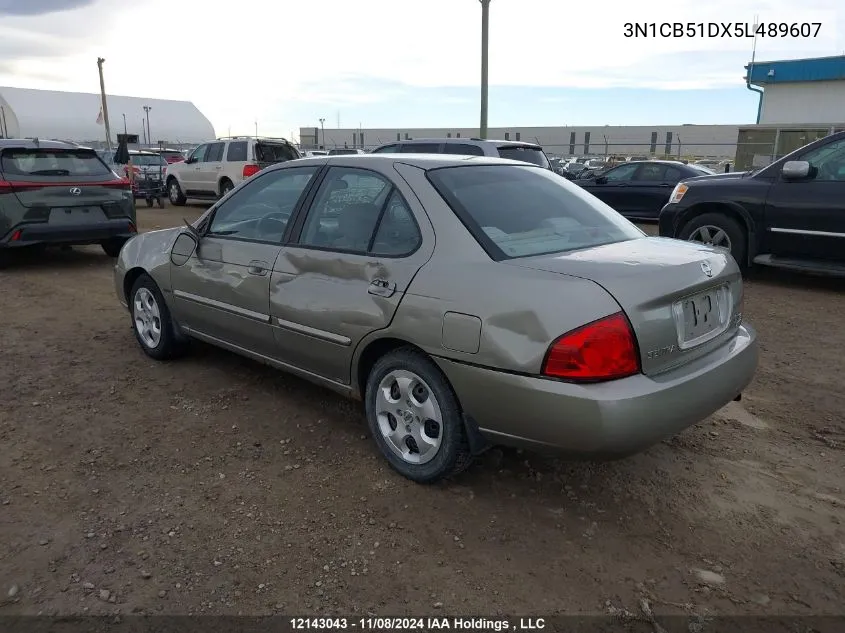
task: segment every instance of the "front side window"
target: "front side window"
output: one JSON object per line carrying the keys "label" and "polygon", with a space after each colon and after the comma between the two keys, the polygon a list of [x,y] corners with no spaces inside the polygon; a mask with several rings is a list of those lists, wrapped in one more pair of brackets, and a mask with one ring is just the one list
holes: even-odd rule
{"label": "front side window", "polygon": [[298,168],[275,170],[264,173],[252,179],[241,189],[224,202],[214,214],[208,233],[212,235],[234,237],[245,239],[277,242],[281,241],[293,211],[319,167],[302,167]]}
{"label": "front side window", "polygon": [[331,169],[322,183],[306,219],[300,241],[302,245],[361,254],[367,253],[394,256],[415,250],[420,239],[418,229],[404,200],[385,177],[366,170],[336,167]]}
{"label": "front side window", "polygon": [[626,164],[609,170],[604,176],[608,182],[626,182],[631,180],[638,168],[638,165],[634,164]]}
{"label": "front side window", "polygon": [[206,158],[206,154],[209,146],[208,144],[204,144],[199,146],[193,151],[191,155],[191,159],[195,162],[205,162]]}
{"label": "front side window", "polygon": [[638,238],[644,234],[610,207],[579,187],[547,170],[535,167],[507,165],[469,165],[430,170],[427,177],[460,219],[494,260],[570,251]]}
{"label": "front side window", "polygon": [[801,158],[807,162],[818,171],[815,180],[845,182],[845,139],[841,139],[810,151]]}

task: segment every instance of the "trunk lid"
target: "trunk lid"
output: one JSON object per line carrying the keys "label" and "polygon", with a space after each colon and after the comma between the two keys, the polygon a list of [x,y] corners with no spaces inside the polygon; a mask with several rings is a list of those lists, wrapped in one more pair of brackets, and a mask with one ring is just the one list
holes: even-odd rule
{"label": "trunk lid", "polygon": [[643,374],[655,375],[691,361],[704,355],[735,334],[741,322],[743,288],[740,270],[731,256],[719,249],[668,238],[641,238],[571,252],[506,260],[501,263],[588,279],[600,285],[614,297],[630,321],[637,339]]}

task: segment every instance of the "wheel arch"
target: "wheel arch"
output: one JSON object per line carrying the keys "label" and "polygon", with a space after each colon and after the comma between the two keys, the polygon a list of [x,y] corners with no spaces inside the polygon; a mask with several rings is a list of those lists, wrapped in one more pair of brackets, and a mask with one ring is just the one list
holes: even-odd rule
{"label": "wheel arch", "polygon": [[132,289],[138,278],[145,274],[148,274],[146,270],[139,266],[135,266],[127,271],[124,276],[122,283],[124,296],[128,306],[130,303],[130,294]]}
{"label": "wheel arch", "polygon": [[707,213],[720,213],[737,221],[746,231],[746,264],[750,264],[755,254],[756,248],[755,230],[756,226],[751,214],[740,204],[730,201],[722,201],[712,202],[708,201],[694,204],[683,212],[680,216],[675,234],[679,235],[687,224],[697,217]]}

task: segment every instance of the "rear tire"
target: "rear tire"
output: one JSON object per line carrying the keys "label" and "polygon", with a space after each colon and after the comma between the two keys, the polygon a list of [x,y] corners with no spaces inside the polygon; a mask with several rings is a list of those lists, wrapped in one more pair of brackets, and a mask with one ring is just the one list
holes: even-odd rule
{"label": "rear tire", "polygon": [[123,245],[124,245],[126,240],[108,240],[101,243],[101,247],[107,256],[114,258],[118,257]]}
{"label": "rear tire", "polygon": [[167,183],[168,197],[171,203],[176,206],[185,206],[187,199],[182,191],[180,186],[175,177],[171,177]]}
{"label": "rear tire", "polygon": [[365,410],[371,432],[381,452],[392,468],[405,477],[420,484],[430,484],[455,475],[466,469],[472,462],[460,406],[447,379],[434,362],[422,353],[412,348],[406,347],[389,352],[375,363],[367,379],[365,394]]}
{"label": "rear tire", "polygon": [[221,179],[220,188],[220,196],[221,198],[228,194],[232,190],[234,189],[234,184],[227,178]]}
{"label": "rear tire", "polygon": [[712,212],[695,217],[683,226],[679,234],[680,239],[719,246],[727,247],[739,266],[743,269],[747,268],[747,245],[748,237],[745,228],[732,218],[722,213]]}
{"label": "rear tire", "polygon": [[169,360],[183,354],[186,346],[176,336],[174,330],[175,326],[161,292],[154,280],[148,274],[142,274],[134,283],[129,295],[129,308],[132,321],[133,333],[141,348],[147,355],[156,360]]}

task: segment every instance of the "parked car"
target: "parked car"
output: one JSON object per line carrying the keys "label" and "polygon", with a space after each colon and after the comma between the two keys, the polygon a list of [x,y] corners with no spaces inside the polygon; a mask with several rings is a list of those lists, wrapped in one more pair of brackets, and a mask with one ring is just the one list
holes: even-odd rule
{"label": "parked car", "polygon": [[720,248],[649,237],[602,202],[543,167],[498,158],[372,154],[309,159],[272,166],[217,203],[191,225],[141,234],[125,246],[115,268],[116,297],[128,309],[138,343],[147,356],[162,360],[179,355],[192,337],[217,345],[362,400],[374,441],[392,468],[413,481],[428,483],[458,472],[490,444],[508,444],[598,456],[627,456],[696,423],[740,395],[755,373],[758,352],[754,330],[742,321],[742,278],[736,262]]}
{"label": "parked car", "polygon": [[763,265],[826,274],[845,275],[845,131],[815,141],[760,169],[715,175],[685,181],[676,186],[660,215],[659,230],[661,235],[727,248],[741,266]]}
{"label": "parked car", "polygon": [[267,166],[300,158],[300,154],[296,147],[286,139],[277,138],[236,136],[219,138],[200,145],[182,162],[169,164],[166,174],[166,184],[170,203],[179,206],[184,205],[189,198],[202,199],[214,199],[224,196],[242,182]]}
{"label": "parked car", "polygon": [[446,154],[497,157],[516,160],[533,164],[552,170],[548,159],[541,146],[535,144],[512,141],[484,140],[475,138],[446,138],[444,139],[419,139],[409,140],[383,145],[373,150],[372,154],[391,153],[413,153]]}
{"label": "parked car", "polygon": [[675,185],[682,180],[711,173],[711,171],[671,161],[649,161],[626,162],[597,175],[583,176],[575,181],[578,185],[605,202],[625,217],[643,220],[657,220],[663,206],[667,203]]}
{"label": "parked car", "polygon": [[329,152],[326,150],[300,150],[301,157],[306,158],[321,156],[327,156]]}
{"label": "parked car", "polygon": [[0,255],[14,248],[39,245],[69,245],[100,244],[106,255],[116,257],[125,241],[136,234],[136,212],[129,181],[118,176],[93,150],[58,141],[47,141],[35,139],[0,139]]}

